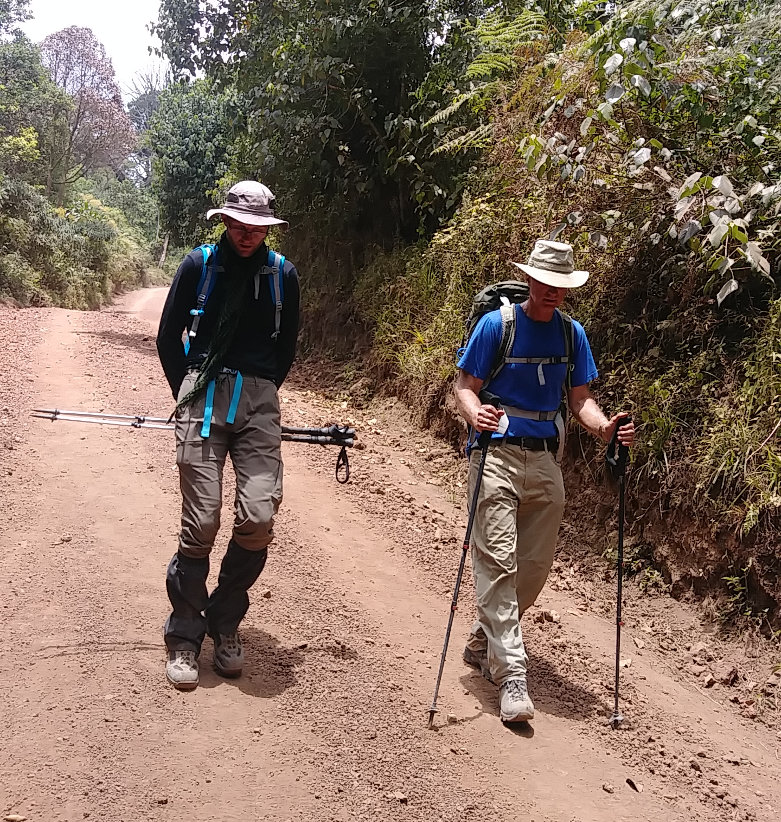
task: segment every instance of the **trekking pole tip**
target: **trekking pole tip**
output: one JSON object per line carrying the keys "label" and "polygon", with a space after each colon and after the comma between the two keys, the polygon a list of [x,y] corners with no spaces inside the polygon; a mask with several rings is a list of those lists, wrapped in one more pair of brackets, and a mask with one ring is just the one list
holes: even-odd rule
{"label": "trekking pole tip", "polygon": [[624,717],[622,716],[620,712],[614,712],[609,721],[608,724],[614,730],[618,728],[620,724],[624,721]]}
{"label": "trekking pole tip", "polygon": [[434,721],[435,716],[438,711],[436,708],[432,708],[429,710],[428,729],[431,730],[435,730]]}

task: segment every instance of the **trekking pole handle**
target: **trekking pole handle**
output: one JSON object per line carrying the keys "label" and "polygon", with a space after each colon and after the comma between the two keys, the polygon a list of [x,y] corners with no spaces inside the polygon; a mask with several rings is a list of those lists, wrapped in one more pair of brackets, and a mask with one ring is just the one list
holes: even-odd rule
{"label": "trekking pole handle", "polygon": [[606,461],[615,471],[616,476],[623,476],[625,473],[629,450],[628,446],[621,444],[618,440],[618,433],[620,428],[633,420],[630,414],[624,414],[617,419],[615,429],[608,445],[606,456]]}
{"label": "trekking pole handle", "polygon": [[[500,399],[499,397],[483,389],[478,395],[482,404],[491,405],[498,409],[501,409]],[[481,432],[477,439],[478,446],[482,449],[486,449],[490,443],[494,431],[487,430]]]}

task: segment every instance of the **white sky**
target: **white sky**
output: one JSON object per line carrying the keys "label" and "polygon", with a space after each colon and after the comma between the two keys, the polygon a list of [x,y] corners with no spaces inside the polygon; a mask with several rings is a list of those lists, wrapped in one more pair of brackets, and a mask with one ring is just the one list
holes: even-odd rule
{"label": "white sky", "polygon": [[29,8],[34,18],[21,26],[29,38],[38,43],[50,34],[72,25],[90,28],[98,40],[105,46],[107,55],[111,58],[119,85],[126,100],[128,88],[139,71],[149,71],[160,65],[160,60],[148,53],[148,47],[160,44],[149,32],[146,25],[157,19],[160,0],[128,0],[118,3],[107,0],[31,0]]}

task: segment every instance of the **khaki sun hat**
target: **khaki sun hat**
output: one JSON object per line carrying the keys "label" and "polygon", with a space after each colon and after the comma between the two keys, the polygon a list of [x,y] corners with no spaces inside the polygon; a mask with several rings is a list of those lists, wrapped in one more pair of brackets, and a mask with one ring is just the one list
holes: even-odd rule
{"label": "khaki sun hat", "polygon": [[228,193],[223,207],[209,210],[206,216],[208,220],[220,213],[244,224],[260,226],[269,225],[280,225],[289,226],[288,222],[274,217],[275,197],[268,187],[256,181],[243,181],[232,186]]}
{"label": "khaki sun hat", "polygon": [[589,276],[589,271],[575,270],[573,249],[569,244],[542,239],[536,242],[527,264],[523,264],[511,261],[511,263],[533,278],[547,285],[558,288],[573,288],[581,286],[586,282]]}

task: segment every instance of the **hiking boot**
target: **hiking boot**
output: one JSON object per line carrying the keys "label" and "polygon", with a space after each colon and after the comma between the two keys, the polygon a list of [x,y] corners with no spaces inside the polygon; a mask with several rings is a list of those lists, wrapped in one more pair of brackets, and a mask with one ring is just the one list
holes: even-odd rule
{"label": "hiking boot", "polygon": [[512,723],[531,720],[534,716],[534,706],[528,694],[526,677],[507,680],[500,688],[500,719],[504,722]]}
{"label": "hiking boot", "polygon": [[166,676],[169,682],[176,688],[183,691],[194,690],[199,684],[199,668],[196,652],[191,650],[171,650],[166,665]]}
{"label": "hiking boot", "polygon": [[219,634],[214,637],[214,652],[213,659],[215,668],[219,674],[225,677],[233,678],[241,675],[244,661],[243,647],[237,632],[232,634]]}
{"label": "hiking boot", "polygon": [[463,653],[463,661],[467,664],[479,670],[484,678],[493,684],[495,684],[492,678],[486,652],[477,652],[466,646]]}

